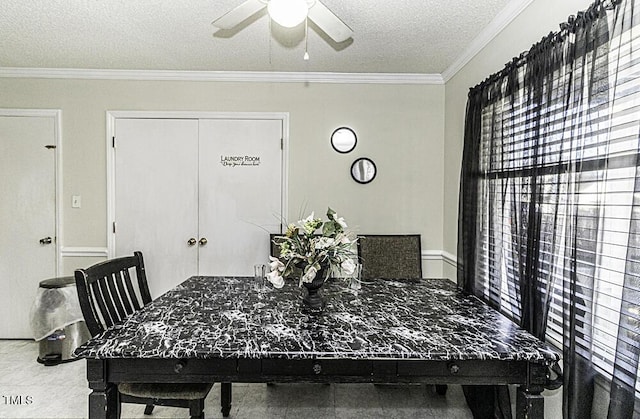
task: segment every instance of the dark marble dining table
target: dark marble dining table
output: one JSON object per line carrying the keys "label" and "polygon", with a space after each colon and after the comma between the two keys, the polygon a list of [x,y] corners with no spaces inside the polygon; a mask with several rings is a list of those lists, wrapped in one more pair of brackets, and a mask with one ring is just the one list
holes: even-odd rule
{"label": "dark marble dining table", "polygon": [[[76,356],[87,358],[87,379],[93,392],[89,397],[89,417],[109,417],[109,407],[117,404],[117,391],[112,390],[118,382],[342,382],[458,384],[478,385],[517,384],[516,417],[543,417],[544,400],[542,394],[549,367],[560,359],[558,352],[473,296],[466,295],[447,279],[395,280],[378,280],[362,283],[360,289],[352,289],[346,281],[335,279],[327,281],[321,290],[326,305],[321,313],[309,312],[301,302],[305,290],[292,281],[279,290],[246,277],[216,277],[196,276],[188,279],[127,319],[122,325],[105,331],[77,349]],[[222,413],[227,416],[231,406],[231,386],[226,384],[221,395]]]}

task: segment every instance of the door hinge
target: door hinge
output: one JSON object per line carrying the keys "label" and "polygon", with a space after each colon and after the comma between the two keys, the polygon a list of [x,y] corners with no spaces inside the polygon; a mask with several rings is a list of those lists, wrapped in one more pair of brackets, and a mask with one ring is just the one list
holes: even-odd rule
{"label": "door hinge", "polygon": [[112,139],[112,148],[115,148],[115,136],[113,136]]}
{"label": "door hinge", "polygon": [[116,222],[113,222],[112,225],[112,231],[115,235],[116,231]]}
{"label": "door hinge", "polygon": [[282,151],[283,149],[283,145],[284,141],[282,137],[281,140],[280,147]]}
{"label": "door hinge", "polygon": [[55,149],[58,147],[55,145],[45,145],[45,148],[50,149]]}

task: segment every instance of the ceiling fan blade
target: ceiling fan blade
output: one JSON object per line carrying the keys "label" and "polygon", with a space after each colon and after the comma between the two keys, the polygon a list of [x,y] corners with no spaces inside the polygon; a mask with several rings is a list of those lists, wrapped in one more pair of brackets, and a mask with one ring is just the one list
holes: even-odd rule
{"label": "ceiling fan blade", "polygon": [[211,24],[221,29],[231,29],[256,13],[266,7],[266,2],[259,0],[248,0],[214,21]]}
{"label": "ceiling fan blade", "polygon": [[320,1],[316,0],[313,5],[309,8],[308,17],[310,19],[331,38],[338,43],[342,42],[350,38],[353,34],[352,29],[348,26],[322,3]]}

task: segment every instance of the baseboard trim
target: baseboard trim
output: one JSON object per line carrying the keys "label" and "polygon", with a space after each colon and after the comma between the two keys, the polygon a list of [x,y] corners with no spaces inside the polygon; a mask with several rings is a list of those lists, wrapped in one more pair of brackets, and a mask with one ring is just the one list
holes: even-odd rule
{"label": "baseboard trim", "polygon": [[[108,257],[108,249],[105,247],[61,247],[61,257]],[[448,252],[441,250],[423,250],[421,253],[422,260],[431,262],[436,261],[436,262],[441,261],[455,267],[457,266],[456,256]]]}
{"label": "baseboard trim", "polygon": [[441,250],[423,250],[421,254],[423,261],[440,261],[448,264],[454,267],[457,267],[457,258],[452,254],[448,252]]}

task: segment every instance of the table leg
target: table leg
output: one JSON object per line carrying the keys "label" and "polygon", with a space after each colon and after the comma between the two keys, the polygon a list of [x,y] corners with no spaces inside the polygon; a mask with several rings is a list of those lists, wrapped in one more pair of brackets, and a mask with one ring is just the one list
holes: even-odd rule
{"label": "table leg", "polygon": [[87,377],[89,384],[89,388],[93,390],[89,395],[88,400],[88,415],[89,419],[116,419],[120,418],[120,403],[118,390],[116,384],[106,382],[106,366],[104,362],[100,360],[87,360]]}
{"label": "table leg", "polygon": [[544,419],[544,397],[541,393],[543,388],[535,389],[536,390],[528,389],[523,386],[517,388],[516,399],[516,419]]}
{"label": "table leg", "polygon": [[231,409],[232,393],[232,383],[221,383],[221,411],[224,417],[228,417]]}
{"label": "table leg", "polygon": [[112,385],[105,389],[92,388],[94,389],[89,395],[89,419],[116,419],[120,417],[117,386]]}

